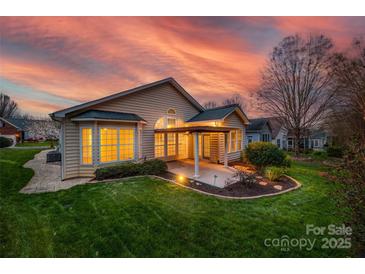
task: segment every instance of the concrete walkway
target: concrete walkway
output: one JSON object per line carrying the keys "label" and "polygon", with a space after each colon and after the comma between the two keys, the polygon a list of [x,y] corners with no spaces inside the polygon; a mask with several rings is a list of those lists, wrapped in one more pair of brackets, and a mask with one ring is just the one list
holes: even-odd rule
{"label": "concrete walkway", "polygon": [[219,164],[215,164],[208,162],[200,160],[199,163],[199,169],[200,167],[199,175],[200,175],[198,179],[193,178],[194,174],[194,160],[185,159],[187,160],[182,160],[170,162],[167,163],[168,167],[168,171],[177,175],[181,175],[188,178],[221,188],[225,187],[226,180],[233,180],[232,176],[233,176],[234,172],[231,168],[227,168]]}
{"label": "concrete walkway", "polygon": [[46,163],[46,155],[50,150],[44,150],[34,156],[36,157],[24,164],[24,167],[33,169],[35,173],[31,180],[28,183],[20,192],[23,193],[31,193],[52,192],[73,187],[73,186],[83,184],[89,183],[90,178],[79,178],[61,181],[61,167],[59,163]]}
{"label": "concrete walkway", "polygon": [[51,147],[47,146],[31,146],[19,147],[13,146],[8,148],[24,150],[41,149],[48,149]]}

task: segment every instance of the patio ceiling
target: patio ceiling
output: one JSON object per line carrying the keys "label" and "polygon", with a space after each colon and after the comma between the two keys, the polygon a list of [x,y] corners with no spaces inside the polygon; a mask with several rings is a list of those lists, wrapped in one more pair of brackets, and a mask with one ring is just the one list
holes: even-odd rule
{"label": "patio ceiling", "polygon": [[234,129],[234,128],[227,127],[223,127],[205,126],[191,126],[189,127],[183,127],[173,128],[159,129],[155,129],[155,132],[165,133],[176,132],[224,132],[228,132]]}

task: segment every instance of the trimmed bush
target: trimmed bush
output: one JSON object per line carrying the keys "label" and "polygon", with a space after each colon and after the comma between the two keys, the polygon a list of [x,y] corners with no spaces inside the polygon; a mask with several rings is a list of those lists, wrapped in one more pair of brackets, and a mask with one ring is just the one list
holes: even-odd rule
{"label": "trimmed bush", "polygon": [[13,144],[13,140],[2,136],[0,136],[0,148],[8,147],[12,145]]}
{"label": "trimmed bush", "polygon": [[249,144],[246,150],[246,156],[248,160],[251,164],[255,165],[261,168],[269,165],[276,166],[283,166],[288,164],[285,153],[281,150],[275,145],[271,143],[267,142],[254,142]]}
{"label": "trimmed bush", "polygon": [[139,163],[127,162],[116,165],[98,168],[95,172],[95,177],[97,180],[101,180],[119,178],[135,176],[142,175],[157,175],[163,173],[167,171],[167,166],[165,162],[161,160],[155,159]]}
{"label": "trimmed bush", "polygon": [[333,157],[342,158],[343,156],[343,149],[340,147],[335,146],[331,146],[327,148],[327,154],[329,157]]}
{"label": "trimmed bush", "polygon": [[266,167],[264,173],[265,177],[266,177],[271,181],[277,181],[280,177],[284,175],[286,171],[285,168],[272,166],[268,166],[270,167]]}

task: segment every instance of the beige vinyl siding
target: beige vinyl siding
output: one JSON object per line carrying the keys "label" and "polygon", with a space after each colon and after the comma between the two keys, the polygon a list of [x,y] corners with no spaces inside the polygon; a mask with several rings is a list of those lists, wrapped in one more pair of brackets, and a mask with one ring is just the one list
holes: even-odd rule
{"label": "beige vinyl siding", "polygon": [[[90,109],[131,113],[136,114],[146,120],[147,124],[142,126],[142,157],[149,159],[154,158],[154,125],[158,119],[166,115],[168,109],[172,108],[176,110],[176,119],[181,119],[185,121],[199,113],[199,110],[195,107],[178,91],[171,85],[167,83],[166,84],[141,91],[116,99],[91,107]],[[64,179],[82,176],[93,176],[95,166],[84,166],[80,165],[80,127],[78,122],[73,122],[67,117],[64,123],[65,127],[64,136],[65,141],[64,162]],[[93,157],[99,157],[99,144],[93,141]],[[99,133],[94,130],[94,121],[88,124],[93,128],[94,138],[98,139]],[[94,164],[96,158],[93,158]],[[98,122],[99,126],[102,122]]]}
{"label": "beige vinyl siding", "polygon": [[142,151],[143,157],[147,156],[147,159],[154,158],[154,126],[158,119],[166,115],[169,108],[172,108],[176,110],[176,119],[181,119],[185,121],[199,113],[199,112],[182,94],[169,84],[166,84],[161,86],[138,92],[116,100],[110,101],[92,108],[95,109],[109,111],[117,111],[121,112],[134,113],[146,120],[147,124],[143,126]]}
{"label": "beige vinyl siding", "polygon": [[[242,130],[242,150],[244,146],[243,144],[243,140],[245,139],[244,133],[245,135],[245,126],[242,120],[236,112],[234,112],[231,114],[224,120],[223,125],[225,127],[230,127],[240,129]],[[222,163],[224,162],[224,150],[225,146],[224,141],[224,134],[220,132],[219,137],[219,162]],[[237,152],[228,153],[228,162],[230,162],[240,160],[241,156],[241,151],[237,151]]]}

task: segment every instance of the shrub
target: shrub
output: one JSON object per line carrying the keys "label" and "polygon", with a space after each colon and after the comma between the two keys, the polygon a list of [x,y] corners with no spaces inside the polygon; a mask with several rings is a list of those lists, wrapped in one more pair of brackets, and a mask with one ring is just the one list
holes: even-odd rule
{"label": "shrub", "polygon": [[270,165],[277,166],[282,166],[287,164],[286,157],[284,151],[280,150],[277,146],[271,143],[267,142],[255,142],[249,144],[246,150],[246,154],[247,158],[251,164],[255,165],[261,168],[262,167]]}
{"label": "shrub", "polygon": [[0,136],[0,148],[8,147],[12,145],[13,144],[13,140],[2,136]]}
{"label": "shrub", "polygon": [[291,165],[292,161],[289,155],[286,155],[284,160],[282,166],[287,167],[291,167]]}
{"label": "shrub", "polygon": [[286,173],[286,172],[285,168],[272,166],[268,166],[270,167],[266,167],[264,172],[265,176],[266,177],[271,181],[276,181],[282,176]]}
{"label": "shrub", "polygon": [[335,146],[331,146],[327,148],[327,154],[329,157],[333,157],[342,158],[343,156],[343,149],[340,147]]}
{"label": "shrub", "polygon": [[155,159],[139,163],[127,162],[116,165],[105,167],[98,168],[95,172],[95,177],[97,180],[101,180],[126,177],[142,175],[157,175],[167,171],[167,166],[165,162],[161,160]]}

